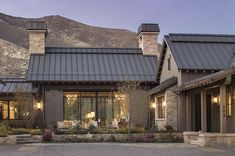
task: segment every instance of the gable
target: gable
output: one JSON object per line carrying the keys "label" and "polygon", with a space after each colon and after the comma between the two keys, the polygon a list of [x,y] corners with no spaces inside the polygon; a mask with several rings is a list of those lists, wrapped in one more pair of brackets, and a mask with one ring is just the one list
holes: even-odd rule
{"label": "gable", "polygon": [[197,34],[170,34],[164,38],[169,46],[174,57],[179,70],[214,70],[216,71],[225,69],[229,67],[231,63],[233,54],[235,51],[235,35],[217,35]]}

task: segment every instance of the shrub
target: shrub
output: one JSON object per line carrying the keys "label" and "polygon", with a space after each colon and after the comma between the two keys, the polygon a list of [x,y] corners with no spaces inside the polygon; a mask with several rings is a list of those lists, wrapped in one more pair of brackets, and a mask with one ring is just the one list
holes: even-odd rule
{"label": "shrub", "polygon": [[0,133],[8,133],[9,129],[10,129],[9,122],[1,122],[0,125]]}
{"label": "shrub", "polygon": [[0,136],[1,137],[7,137],[8,135],[8,133],[2,133],[1,131]]}
{"label": "shrub", "polygon": [[45,131],[43,135],[43,139],[42,137],[43,141],[47,142],[51,142],[53,135],[52,137],[52,132],[50,131]]}
{"label": "shrub", "polygon": [[172,133],[174,131],[172,126],[170,125],[166,125],[165,127],[166,131]]}
{"label": "shrub", "polygon": [[144,133],[145,131],[146,130],[142,127],[134,127],[130,129],[130,132],[133,133]]}
{"label": "shrub", "polygon": [[15,135],[25,134],[29,134],[30,132],[30,130],[29,129],[21,128],[12,128],[11,131],[12,134]]}
{"label": "shrub", "polygon": [[128,133],[128,129],[126,128],[121,128],[117,130],[117,133],[119,133],[123,134]]}
{"label": "shrub", "polygon": [[76,134],[87,134],[88,132],[88,130],[84,128],[81,128],[73,130],[73,133]]}
{"label": "shrub", "polygon": [[105,129],[101,128],[97,128],[93,130],[89,133],[94,134],[105,134],[106,133]]}
{"label": "shrub", "polygon": [[41,129],[34,129],[30,130],[30,135],[42,135],[42,133]]}

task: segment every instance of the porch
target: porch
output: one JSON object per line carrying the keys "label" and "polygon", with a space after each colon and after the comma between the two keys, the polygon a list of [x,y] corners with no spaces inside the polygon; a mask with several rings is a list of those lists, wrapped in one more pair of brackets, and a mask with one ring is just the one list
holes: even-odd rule
{"label": "porch", "polygon": [[235,116],[234,118],[235,109],[234,105],[235,101],[234,98],[235,84],[234,67],[217,73],[212,74],[208,76],[197,79],[187,83],[185,85],[178,88],[178,95],[180,95],[181,111],[181,130],[184,131],[184,139],[186,143],[198,144],[203,146],[218,145],[235,145]]}

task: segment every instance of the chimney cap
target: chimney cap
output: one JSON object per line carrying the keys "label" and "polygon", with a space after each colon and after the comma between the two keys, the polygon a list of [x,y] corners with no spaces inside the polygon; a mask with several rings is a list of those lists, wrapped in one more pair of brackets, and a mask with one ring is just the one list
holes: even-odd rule
{"label": "chimney cap", "polygon": [[47,32],[47,26],[45,21],[33,21],[29,22],[27,26],[27,30],[46,30]]}
{"label": "chimney cap", "polygon": [[138,31],[138,35],[142,32],[160,32],[160,29],[158,24],[150,23],[143,23],[139,26]]}

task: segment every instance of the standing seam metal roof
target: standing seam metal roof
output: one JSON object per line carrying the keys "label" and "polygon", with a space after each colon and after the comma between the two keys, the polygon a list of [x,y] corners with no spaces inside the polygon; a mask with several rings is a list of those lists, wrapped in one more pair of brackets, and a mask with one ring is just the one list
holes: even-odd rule
{"label": "standing seam metal roof", "polygon": [[24,93],[28,93],[26,92],[31,93],[36,91],[32,89],[32,84],[28,82],[24,79],[20,78],[1,78],[1,80],[3,80],[5,84],[0,84],[0,94],[8,94],[17,92]]}
{"label": "standing seam metal roof", "polygon": [[164,37],[171,50],[173,56],[179,69],[190,70],[220,70],[228,68],[231,64],[233,53],[235,53],[235,35],[218,35],[214,34],[210,35],[206,34],[170,34]]}
{"label": "standing seam metal roof", "polygon": [[46,48],[46,54],[32,54],[30,58],[28,72],[27,80],[30,81],[79,81],[77,82],[86,81],[104,82],[111,81],[133,81],[152,82],[156,81],[156,72],[157,56],[143,56],[141,49],[111,48]]}

